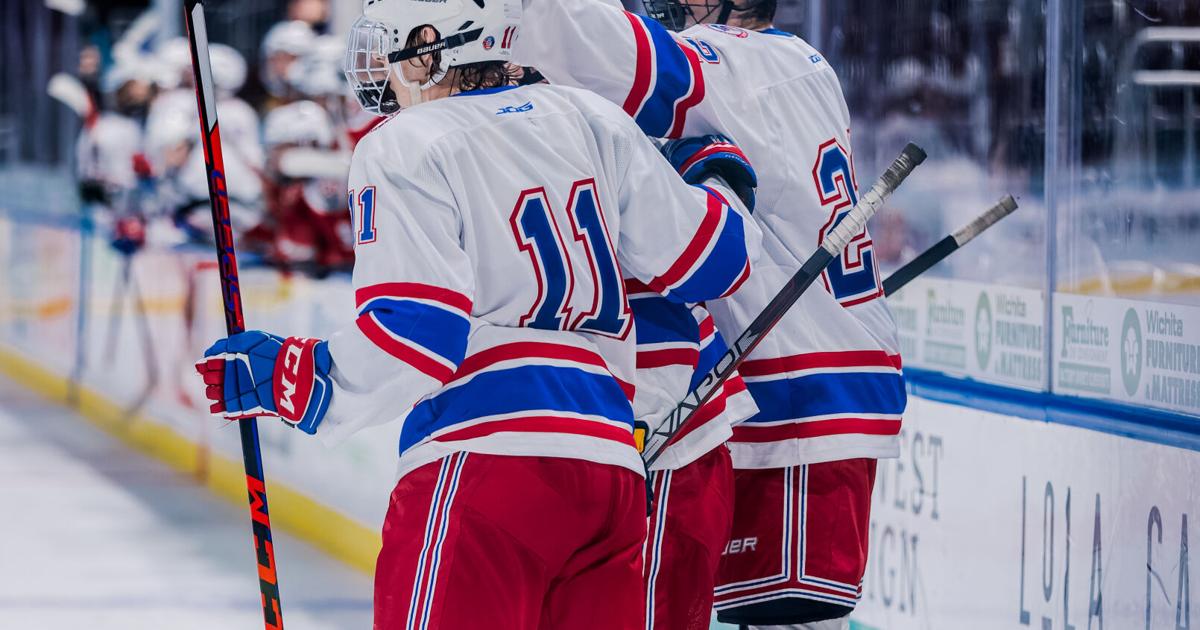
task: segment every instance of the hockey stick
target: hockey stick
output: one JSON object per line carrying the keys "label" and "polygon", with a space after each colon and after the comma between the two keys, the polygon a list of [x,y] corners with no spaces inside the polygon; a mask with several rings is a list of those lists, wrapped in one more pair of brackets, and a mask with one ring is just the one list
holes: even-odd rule
{"label": "hockey stick", "polygon": [[131,295],[139,329],[143,353],[144,365],[146,372],[146,382],[141,392],[125,411],[125,421],[132,421],[145,405],[157,388],[159,381],[159,373],[147,308],[138,284],[136,275],[131,274],[128,281],[128,290]]}
{"label": "hockey stick", "polygon": [[[78,406],[80,385],[87,367],[87,334],[89,319],[91,269],[92,265],[92,237],[94,226],[92,203],[84,201],[81,209],[80,238],[79,290],[77,295],[78,305],[76,315],[75,336],[76,342],[74,362],[68,381],[66,398],[69,404]],[[94,127],[98,118],[97,108],[86,88],[78,78],[65,73],[56,73],[47,83],[47,94],[67,107],[79,117],[85,130]],[[71,14],[55,6],[48,0],[47,6]]]}
{"label": "hockey stick", "polygon": [[128,289],[131,275],[132,257],[127,255],[122,255],[122,262],[120,276],[114,280],[113,296],[110,306],[109,318],[104,351],[105,360],[110,368],[115,364],[118,343],[121,333],[122,324],[124,320],[124,304]]}
{"label": "hockey stick", "polygon": [[84,202],[81,209],[82,213],[80,226],[79,273],[80,281],[77,296],[77,307],[75,329],[75,351],[74,362],[68,382],[67,402],[75,407],[79,404],[79,390],[87,364],[88,353],[87,349],[90,307],[90,294],[92,259],[93,210],[91,203]]}
{"label": "hockey stick", "polygon": [[[229,204],[216,109],[216,101],[202,0],[184,0],[184,16],[191,54],[213,222],[217,256],[220,273],[227,333],[231,335],[245,331]],[[260,442],[255,418],[238,420],[248,490],[265,628],[269,630],[281,630],[283,626],[277,575],[268,510]]]}
{"label": "hockey stick", "polygon": [[749,325],[703,379],[647,438],[642,456],[648,470],[652,466],[672,439],[725,382],[832,261],[837,258],[853,237],[862,232],[867,222],[890,195],[926,157],[924,151],[910,142],[901,154],[866,193],[860,196],[858,203],[838,223],[817,249],[756,318]]}
{"label": "hockey stick", "polygon": [[153,337],[149,322],[148,313],[135,275],[132,270],[133,254],[123,254],[121,274],[114,283],[114,291],[104,352],[108,367],[112,367],[116,361],[118,344],[124,318],[124,302],[131,301],[134,309],[146,374],[146,382],[142,390],[130,405],[124,410],[124,419],[129,422],[146,404],[158,385],[158,370],[157,361],[154,351]]}
{"label": "hockey stick", "polygon": [[1017,204],[1011,195],[1007,195],[994,206],[962,228],[949,235],[896,271],[883,281],[883,289],[886,296],[894,294],[911,281],[948,256],[1018,208]]}

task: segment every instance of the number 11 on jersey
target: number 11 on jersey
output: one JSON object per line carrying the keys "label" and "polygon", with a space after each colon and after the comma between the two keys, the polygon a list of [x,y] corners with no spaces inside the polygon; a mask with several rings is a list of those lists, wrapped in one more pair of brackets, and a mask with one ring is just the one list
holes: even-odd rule
{"label": "number 11 on jersey", "polygon": [[355,239],[356,244],[368,244],[376,241],[375,215],[376,201],[376,186],[366,186],[357,194],[357,204],[354,190],[348,191],[348,204],[351,212],[356,234]]}
{"label": "number 11 on jersey", "polygon": [[[560,221],[543,188],[528,189],[522,192],[510,217],[510,224],[519,249],[528,255],[538,282],[538,297],[526,315],[521,318],[520,325],[541,329],[582,331],[623,338],[630,329],[632,321],[617,259],[600,206],[594,179],[575,181],[571,190],[564,224],[570,226],[574,242],[582,244],[586,257],[586,264],[572,252],[560,229]],[[575,273],[588,273],[593,291],[588,295],[579,295]]]}

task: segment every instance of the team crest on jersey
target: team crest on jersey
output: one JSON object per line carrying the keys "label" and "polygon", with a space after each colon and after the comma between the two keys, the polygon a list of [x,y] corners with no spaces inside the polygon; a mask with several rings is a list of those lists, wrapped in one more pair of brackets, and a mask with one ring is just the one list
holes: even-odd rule
{"label": "team crest on jersey", "polygon": [[814,54],[809,57],[810,63],[817,64],[823,61],[823,57],[818,54]]}
{"label": "team crest on jersey", "polygon": [[713,30],[740,38],[748,38],[749,32],[741,28],[722,24],[706,24],[707,27]]}
{"label": "team crest on jersey", "polygon": [[490,50],[494,47],[495,43],[495,38],[492,36],[488,36],[483,40],[482,45],[485,50]]}

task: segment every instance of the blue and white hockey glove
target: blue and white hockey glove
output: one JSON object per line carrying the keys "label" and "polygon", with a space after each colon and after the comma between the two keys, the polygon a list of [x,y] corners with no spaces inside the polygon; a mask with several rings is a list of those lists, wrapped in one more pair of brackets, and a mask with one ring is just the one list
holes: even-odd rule
{"label": "blue and white hockey glove", "polygon": [[283,338],[260,331],[247,331],[218,341],[205,352],[205,358],[195,364],[204,381],[211,411],[231,420],[260,416],[277,417],[307,433],[313,434],[327,411],[332,397],[332,382],[329,374],[332,367],[332,360],[326,341],[294,337]]}
{"label": "blue and white hockey glove", "polygon": [[687,183],[694,185],[703,184],[709,177],[718,176],[728,185],[744,204],[749,212],[753,212],[757,182],[756,172],[740,148],[724,135],[711,134],[703,136],[673,140],[662,146],[662,153]]}

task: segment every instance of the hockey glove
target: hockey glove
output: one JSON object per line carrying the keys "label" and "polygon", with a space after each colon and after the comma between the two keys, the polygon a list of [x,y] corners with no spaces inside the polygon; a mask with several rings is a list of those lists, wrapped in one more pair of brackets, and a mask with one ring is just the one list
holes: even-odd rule
{"label": "hockey glove", "polygon": [[736,194],[750,212],[754,210],[757,177],[754,168],[738,146],[724,136],[714,134],[703,136],[673,140],[665,144],[662,149],[663,154],[687,183],[698,186],[713,176],[720,177]]}
{"label": "hockey glove", "polygon": [[137,252],[145,245],[146,235],[145,219],[137,215],[127,215],[117,219],[114,225],[112,244],[113,248],[122,254],[128,256]]}
{"label": "hockey glove", "polygon": [[332,395],[332,382],[329,375],[333,363],[326,341],[293,337],[283,338],[260,331],[248,331],[218,341],[205,352],[205,358],[195,365],[206,385],[206,396],[211,402],[210,411],[231,420],[260,416],[279,417],[286,423],[310,434],[315,433],[329,406]]}

